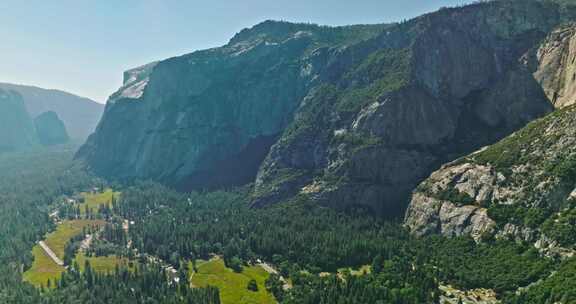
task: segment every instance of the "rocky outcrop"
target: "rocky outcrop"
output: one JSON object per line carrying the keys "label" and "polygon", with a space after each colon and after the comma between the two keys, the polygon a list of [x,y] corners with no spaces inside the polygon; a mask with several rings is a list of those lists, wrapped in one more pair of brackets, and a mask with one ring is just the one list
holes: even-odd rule
{"label": "rocky outcrop", "polygon": [[78,140],[84,140],[94,131],[104,109],[104,105],[89,99],[77,96],[63,91],[46,89],[30,86],[19,85],[4,83],[0,83],[0,89],[11,90],[19,93],[23,98],[24,103],[29,114],[33,117],[37,117],[43,113],[51,111],[57,113],[59,117],[64,123],[71,138]]}
{"label": "rocky outcrop", "polygon": [[[253,207],[265,206],[302,194],[319,203],[338,208],[363,207],[385,216],[403,214],[410,194],[416,185],[442,164],[496,141],[554,109],[534,72],[534,51],[557,26],[575,15],[572,9],[560,7],[552,1],[489,1],[455,9],[444,9],[401,24],[334,28],[269,21],[239,33],[225,46],[169,59],[127,72],[124,86],[109,99],[104,116],[95,133],[78,153],[97,173],[122,179],[152,178],[187,190],[235,185],[255,181]],[[446,205],[444,216],[438,218],[440,229],[445,225],[457,235],[473,231],[478,234],[492,226],[483,209]],[[467,222],[477,223],[478,229],[467,230]],[[545,70],[547,61],[542,61],[537,68]]]}
{"label": "rocky outcrop", "polygon": [[485,233],[490,232],[494,229],[495,223],[487,215],[486,209],[474,205],[459,206],[449,201],[438,200],[421,194],[418,194],[413,197],[412,203],[407,216],[406,224],[411,231],[420,236],[435,234],[439,234],[450,237],[469,235],[479,241]]}
{"label": "rocky outcrop", "polygon": [[495,227],[495,222],[488,217],[484,203],[502,197],[504,191],[497,186],[505,181],[504,176],[495,172],[492,168],[465,163],[461,165],[447,166],[432,174],[432,176],[420,185],[412,198],[406,217],[405,224],[411,231],[420,236],[434,234],[441,234],[448,237],[470,235],[478,240],[487,233],[491,233]]}
{"label": "rocky outcrop", "polygon": [[13,91],[8,91],[0,89],[0,152],[7,152],[27,150],[32,148],[38,145],[36,134],[32,120],[26,109],[21,95]]}
{"label": "rocky outcrop", "polygon": [[405,225],[416,235],[440,234],[447,236],[469,235],[478,240],[495,237],[533,243],[535,247],[550,256],[568,257],[573,255],[576,242],[574,235],[576,231],[572,224],[576,214],[576,206],[573,193],[576,186],[576,110],[575,106],[568,106],[532,123],[498,143],[444,166],[419,185],[413,194],[405,219]]}
{"label": "rocky outcrop", "polygon": [[34,119],[34,123],[36,131],[39,141],[42,145],[48,146],[67,143],[69,141],[69,137],[65,126],[58,116],[55,112],[50,111],[44,113],[40,115]]}

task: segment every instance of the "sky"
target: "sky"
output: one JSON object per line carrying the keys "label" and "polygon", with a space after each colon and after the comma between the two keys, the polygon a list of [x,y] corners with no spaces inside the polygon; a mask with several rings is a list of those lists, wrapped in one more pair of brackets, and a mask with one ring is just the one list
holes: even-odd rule
{"label": "sky", "polygon": [[470,1],[463,0],[253,0],[50,0],[0,0],[0,81],[62,90],[90,98],[102,103],[121,86],[123,71],[154,61],[184,54],[197,50],[224,45],[236,33],[267,19],[335,25],[399,22],[445,6],[459,5]]}

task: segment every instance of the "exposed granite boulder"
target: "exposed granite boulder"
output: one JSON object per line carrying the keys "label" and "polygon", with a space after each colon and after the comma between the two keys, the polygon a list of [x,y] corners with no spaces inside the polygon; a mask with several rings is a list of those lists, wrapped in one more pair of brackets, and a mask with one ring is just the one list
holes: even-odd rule
{"label": "exposed granite boulder", "polygon": [[458,206],[451,202],[438,200],[421,194],[416,194],[413,198],[413,202],[407,212],[406,225],[415,235],[422,236],[436,234],[440,234],[447,237],[452,237],[468,235],[479,241],[485,233],[491,233],[495,226],[494,221],[487,216],[486,209],[471,205]]}
{"label": "exposed granite boulder", "polygon": [[42,145],[48,146],[67,143],[70,139],[63,121],[61,120],[55,112],[50,111],[43,113],[34,119],[34,123],[36,131],[39,141]]}
{"label": "exposed granite boulder", "polygon": [[485,166],[477,166],[467,163],[461,165],[447,166],[432,174],[432,176],[419,186],[412,198],[411,202],[406,214],[405,224],[413,232],[418,235],[441,234],[448,237],[470,235],[478,241],[485,233],[491,233],[495,227],[495,222],[487,216],[487,209],[482,205],[486,202],[502,196],[502,191],[498,188],[498,184],[504,182],[504,176],[495,172],[492,168]]}

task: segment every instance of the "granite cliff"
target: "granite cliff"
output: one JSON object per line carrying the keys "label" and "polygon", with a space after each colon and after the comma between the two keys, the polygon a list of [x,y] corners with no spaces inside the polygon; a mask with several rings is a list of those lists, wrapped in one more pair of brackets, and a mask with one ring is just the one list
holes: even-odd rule
{"label": "granite cliff", "polygon": [[[507,0],[480,3],[431,13],[400,24],[333,28],[310,25],[268,21],[239,33],[225,46],[165,60],[126,72],[124,86],[109,98],[101,124],[77,154],[98,174],[121,179],[155,179],[185,190],[228,186],[254,182],[253,206],[259,207],[279,202],[301,193],[322,204],[339,208],[362,206],[386,216],[402,214],[412,190],[441,165],[501,139],[535,119],[553,111],[555,105],[570,103],[571,88],[563,83],[571,80],[570,60],[557,59],[555,55],[571,51],[571,33],[564,34],[566,24],[576,16],[575,9],[551,1]],[[483,211],[469,208],[468,212],[478,222],[486,222]]]}
{"label": "granite cliff", "polygon": [[575,166],[573,162],[574,106],[576,99],[573,91],[576,72],[576,50],[573,45],[576,25],[568,22],[551,32],[541,45],[525,56],[525,62],[531,67],[535,79],[558,110],[548,116],[529,125],[504,140],[444,166],[419,185],[413,194],[405,221],[408,228],[418,235],[437,234],[448,236],[472,235],[478,242],[484,237],[505,237],[534,243],[540,249],[555,249],[562,246],[571,247],[576,241],[566,236],[574,232],[564,226],[572,211],[575,196],[572,172]]}
{"label": "granite cliff", "polygon": [[63,121],[59,118],[57,113],[50,111],[41,114],[34,119],[34,123],[36,131],[39,141],[42,145],[48,146],[67,143],[70,139],[67,131]]}
{"label": "granite cliff", "polygon": [[38,145],[38,140],[36,136],[34,125],[31,118],[26,109],[21,95],[13,91],[7,91],[0,89],[0,152],[8,152],[26,150]]}
{"label": "granite cliff", "polygon": [[27,110],[22,95],[15,91],[9,90],[4,90],[0,88],[0,153],[5,152],[20,152],[40,147],[66,143],[69,139],[64,124],[55,112],[46,112],[33,119]]}
{"label": "granite cliff", "polygon": [[95,129],[102,114],[104,107],[105,106],[92,100],[74,95],[60,90],[52,90],[31,86],[20,85],[4,83],[0,83],[0,89],[9,90],[17,92],[22,96],[25,105],[28,112],[32,117],[36,117],[46,112],[55,112],[63,122],[71,138],[77,140],[85,140]]}

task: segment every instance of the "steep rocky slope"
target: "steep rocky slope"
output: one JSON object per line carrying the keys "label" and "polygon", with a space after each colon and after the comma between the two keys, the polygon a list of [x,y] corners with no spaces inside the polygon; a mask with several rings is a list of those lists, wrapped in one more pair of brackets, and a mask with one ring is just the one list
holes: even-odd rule
{"label": "steep rocky slope", "polygon": [[330,28],[311,25],[268,21],[238,34],[224,47],[202,51],[152,64],[126,72],[124,86],[108,100],[104,116],[96,132],[79,152],[79,156],[86,159],[97,172],[120,177],[154,178],[184,188],[210,187],[239,184],[252,181],[269,148],[291,121],[293,113],[310,88],[317,80],[320,68],[326,59],[319,53],[312,52],[325,44],[345,44],[368,37],[384,26],[363,26],[340,28]]}
{"label": "steep rocky slope", "polygon": [[104,109],[104,105],[98,103],[92,100],[61,91],[57,90],[49,90],[36,87],[3,83],[0,83],[0,88],[16,91],[22,96],[27,109],[32,117],[36,117],[43,113],[50,111],[57,113],[60,118],[64,123],[70,135],[74,139],[86,139],[95,129]]}
{"label": "steep rocky slope", "polygon": [[570,46],[553,51],[557,43],[548,35],[576,16],[574,8],[560,6],[551,1],[508,0],[482,3],[454,9],[445,9],[397,25],[332,28],[276,22],[266,22],[240,33],[225,46],[166,60],[127,72],[125,85],[109,99],[104,116],[95,133],[79,152],[78,157],[86,160],[97,173],[119,178],[152,178],[186,189],[233,185],[252,181],[257,172],[254,193],[254,206],[265,206],[302,193],[323,204],[343,208],[353,205],[366,206],[385,216],[402,213],[410,193],[417,184],[442,164],[498,140],[553,109],[553,104],[567,104],[570,93],[568,86],[560,85],[571,71],[564,61],[554,59],[553,52],[565,54]]}
{"label": "steep rocky slope", "polygon": [[568,106],[530,124],[526,127],[498,143],[473,154],[446,165],[421,184],[415,192],[406,217],[406,225],[414,232],[421,235],[437,233],[448,236],[471,235],[478,240],[491,237],[508,238],[534,243],[540,249],[560,253],[569,253],[576,243],[576,232],[574,224],[576,217],[576,106]]}
{"label": "steep rocky slope", "polygon": [[0,89],[0,152],[5,152],[25,150],[38,145],[38,142],[32,120],[26,109],[21,95],[13,91],[7,91]]}
{"label": "steep rocky slope", "polygon": [[34,119],[34,123],[37,135],[40,143],[46,146],[61,144],[67,143],[70,139],[67,132],[64,122],[60,119],[57,113],[50,111],[41,114]]}
{"label": "steep rocky slope", "polygon": [[[394,43],[393,47],[379,46],[375,52],[360,60],[359,64],[345,72],[340,80],[313,93],[296,117],[294,126],[272,149],[260,172],[256,187],[256,204],[265,204],[299,193],[305,193],[326,204],[344,207],[352,203],[376,207],[383,213],[402,210],[405,199],[418,182],[441,164],[498,139],[535,118],[553,109],[533,73],[533,60],[529,56],[551,29],[563,19],[554,6],[528,1],[501,1],[445,10],[418,18],[380,36],[381,42]],[[386,77],[399,81],[390,88],[381,85],[391,83]]]}

